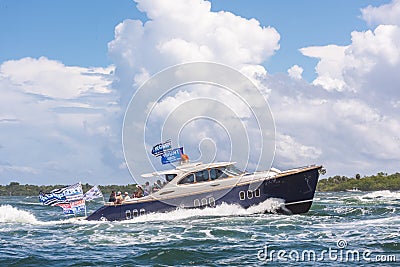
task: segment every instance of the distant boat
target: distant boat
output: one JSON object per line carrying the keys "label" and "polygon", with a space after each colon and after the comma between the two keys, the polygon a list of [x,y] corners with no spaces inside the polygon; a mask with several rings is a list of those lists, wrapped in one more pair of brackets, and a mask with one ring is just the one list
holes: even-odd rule
{"label": "distant boat", "polygon": [[244,173],[234,166],[234,162],[206,163],[187,163],[178,166],[174,169],[142,175],[142,177],[160,179],[165,180],[165,185],[159,190],[143,197],[130,199],[120,204],[109,202],[88,216],[86,220],[93,220],[114,221],[127,220],[150,213],[171,211],[180,208],[196,208],[215,207],[223,203],[239,205],[245,209],[261,203],[271,198],[279,199],[283,202],[276,212],[288,214],[298,214],[308,212],[312,204],[319,175],[326,173],[322,166],[309,166],[283,171],[273,168],[264,172]]}
{"label": "distant boat", "polygon": [[356,187],[351,188],[353,189],[348,189],[345,191],[350,192],[361,192],[361,190],[360,190]]}

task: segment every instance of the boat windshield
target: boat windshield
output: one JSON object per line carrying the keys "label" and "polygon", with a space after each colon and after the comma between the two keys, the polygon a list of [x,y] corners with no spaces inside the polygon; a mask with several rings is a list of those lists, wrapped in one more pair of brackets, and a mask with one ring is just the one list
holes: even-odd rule
{"label": "boat windshield", "polygon": [[178,174],[166,174],[165,176],[165,180],[168,182],[172,181],[177,175]]}
{"label": "boat windshield", "polygon": [[227,166],[227,167],[222,169],[223,172],[231,176],[235,176],[243,174],[243,171],[242,171],[235,166],[233,165],[229,165],[231,166]]}

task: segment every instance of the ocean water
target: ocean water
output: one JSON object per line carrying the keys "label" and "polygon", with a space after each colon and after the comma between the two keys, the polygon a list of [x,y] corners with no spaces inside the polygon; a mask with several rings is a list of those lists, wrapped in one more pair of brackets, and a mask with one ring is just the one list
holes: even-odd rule
{"label": "ocean water", "polygon": [[[367,192],[317,193],[312,207],[308,214],[300,215],[291,215],[263,214],[259,212],[266,209],[274,210],[280,205],[278,200],[268,200],[260,205],[247,210],[234,205],[227,205],[199,210],[178,210],[167,213],[145,215],[129,221],[119,222],[87,222],[64,216],[60,208],[39,205],[37,197],[0,197],[0,266],[260,266],[337,266],[338,264],[356,266],[400,266],[400,192],[379,191]],[[102,205],[99,201],[88,204],[88,212],[93,211]]]}

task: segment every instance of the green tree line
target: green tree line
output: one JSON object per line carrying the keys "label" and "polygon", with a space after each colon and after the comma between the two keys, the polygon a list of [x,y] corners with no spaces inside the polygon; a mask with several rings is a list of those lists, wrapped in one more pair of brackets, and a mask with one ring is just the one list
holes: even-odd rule
{"label": "green tree line", "polygon": [[[31,185],[27,184],[23,185],[17,182],[11,182],[7,185],[0,185],[0,196],[32,196],[39,195],[39,192],[49,192],[53,190],[59,188],[63,188],[69,185]],[[129,184],[127,185],[114,185],[98,186],[103,194],[105,199],[107,200],[111,192],[114,191],[116,192],[121,191],[122,193],[127,192],[131,195],[136,189],[136,184]],[[87,191],[94,186],[87,183],[86,184],[82,184],[82,188],[84,192],[88,192]]]}
{"label": "green tree line", "polygon": [[396,173],[388,175],[387,173],[380,172],[375,175],[361,177],[358,173],[354,177],[338,176],[330,177],[326,179],[322,179],[318,182],[317,189],[319,191],[343,191],[352,189],[357,188],[362,191],[392,190],[400,190],[400,173]]}
{"label": "green tree line", "polygon": [[[330,177],[326,179],[322,179],[318,182],[317,189],[319,191],[343,191],[355,188],[357,188],[362,191],[391,190],[400,190],[400,173],[389,174],[381,172],[374,175],[361,177],[358,173],[355,177],[338,176]],[[68,185],[31,185],[27,184],[23,185],[17,182],[11,182],[7,185],[0,185],[0,196],[34,196],[39,194],[39,192],[49,192],[57,188],[62,188]],[[126,185],[100,185],[99,187],[106,199],[110,195],[111,191],[121,191],[122,193],[127,192],[131,195],[136,189],[136,184],[130,184]],[[82,185],[83,191],[86,192],[93,186],[87,183]]]}

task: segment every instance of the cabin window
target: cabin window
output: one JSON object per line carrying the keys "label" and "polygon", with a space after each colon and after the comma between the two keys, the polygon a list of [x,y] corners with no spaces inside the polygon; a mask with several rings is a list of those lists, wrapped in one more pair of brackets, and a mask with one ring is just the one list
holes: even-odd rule
{"label": "cabin window", "polygon": [[189,175],[185,177],[179,181],[179,184],[187,184],[194,183],[194,174],[189,174]]}
{"label": "cabin window", "polygon": [[173,180],[177,175],[178,174],[166,174],[165,177],[166,181],[169,182]]}
{"label": "cabin window", "polygon": [[252,199],[253,197],[253,191],[249,190],[247,192],[247,197],[248,199]]}
{"label": "cabin window", "polygon": [[132,218],[131,215],[131,211],[130,210],[126,210],[125,212],[126,216],[126,220],[127,218],[128,220]]}
{"label": "cabin window", "polygon": [[229,176],[220,169],[210,169],[210,176],[211,180],[217,180],[215,179],[225,178]]}
{"label": "cabin window", "polygon": [[199,199],[195,199],[194,202],[194,207],[199,207],[200,206],[200,202]]}
{"label": "cabin window", "polygon": [[196,178],[196,182],[201,182],[210,180],[209,179],[209,174],[208,170],[202,170],[204,171],[199,171],[195,173]]}
{"label": "cabin window", "polygon": [[145,215],[145,209],[140,209],[140,215]]}
{"label": "cabin window", "polygon": [[260,188],[258,188],[258,189],[254,191],[254,196],[256,197],[260,197]]}
{"label": "cabin window", "polygon": [[244,191],[240,191],[239,194],[239,196],[240,200],[244,200],[246,196]]}
{"label": "cabin window", "polygon": [[207,204],[207,199],[205,198],[204,197],[201,201],[201,205],[204,206],[208,205]]}
{"label": "cabin window", "polygon": [[131,212],[133,213],[133,217],[137,217],[138,215],[138,210],[135,209]]}
{"label": "cabin window", "polygon": [[214,207],[215,205],[215,199],[212,197],[210,197],[209,200],[209,205],[210,207]]}

